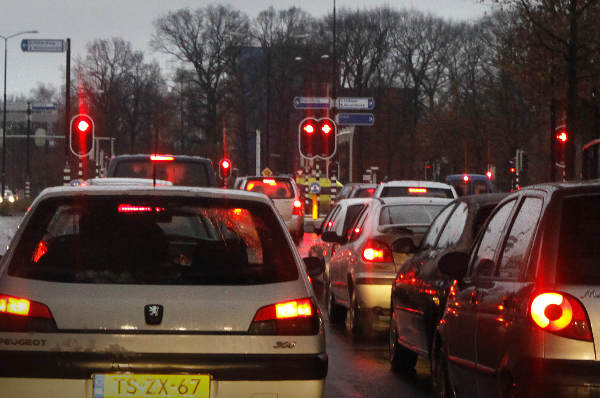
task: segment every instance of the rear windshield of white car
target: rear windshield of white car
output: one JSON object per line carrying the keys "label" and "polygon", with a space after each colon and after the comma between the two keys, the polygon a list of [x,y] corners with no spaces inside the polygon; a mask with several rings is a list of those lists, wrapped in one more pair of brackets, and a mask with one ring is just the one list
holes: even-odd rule
{"label": "rear windshield of white car", "polygon": [[160,198],[126,196],[118,198],[81,197],[45,200],[37,207],[19,242],[8,269],[11,276],[48,281],[79,283],[181,285],[244,285],[263,284],[296,280],[299,276],[292,252],[281,226],[272,210],[264,204],[245,201],[221,201],[201,199]]}
{"label": "rear windshield of white car", "polygon": [[263,178],[259,179],[248,179],[245,186],[245,190],[259,193],[263,193],[272,199],[290,199],[295,197],[294,190],[292,184],[289,180],[284,180],[269,178]]}
{"label": "rear windshield of white car", "polygon": [[564,199],[563,203],[557,274],[556,283],[588,285],[600,285],[600,268],[599,264],[600,256],[600,195],[590,195]]}
{"label": "rear windshield of white car", "polygon": [[430,224],[435,217],[444,207],[444,205],[422,205],[412,204],[410,205],[392,205],[383,207],[380,214],[379,225],[410,224],[408,225],[426,224]]}
{"label": "rear windshield of white car", "polygon": [[437,188],[413,187],[395,187],[391,186],[389,187],[384,187],[382,190],[381,197],[428,197],[451,198],[455,198],[451,189]]}
{"label": "rear windshield of white car", "polygon": [[111,177],[143,178],[150,179],[154,179],[154,168],[156,168],[156,179],[169,181],[174,185],[206,187],[211,185],[209,177],[208,163],[204,162],[184,161],[176,161],[178,160],[150,162],[150,160],[134,159],[121,159],[118,162]]}

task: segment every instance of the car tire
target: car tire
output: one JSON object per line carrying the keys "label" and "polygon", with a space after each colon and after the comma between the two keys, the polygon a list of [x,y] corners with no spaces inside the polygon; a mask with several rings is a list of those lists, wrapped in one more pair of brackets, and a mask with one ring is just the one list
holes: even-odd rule
{"label": "car tire", "polygon": [[346,318],[347,327],[355,338],[363,338],[371,336],[372,330],[365,313],[361,311],[358,305],[358,300],[356,292],[353,288],[349,295],[350,297],[350,307],[347,312],[347,320]]}
{"label": "car tire", "polygon": [[326,296],[328,313],[329,319],[332,324],[339,325],[343,324],[345,320],[347,312],[343,306],[336,304],[334,295],[331,287],[331,283],[328,283],[326,290]]}
{"label": "car tire", "polygon": [[435,339],[438,343],[433,345],[432,350],[431,370],[432,378],[432,387],[435,398],[455,398],[456,394],[452,387],[448,370],[448,362],[447,355],[443,349],[439,346],[439,339]]}
{"label": "car tire", "polygon": [[418,357],[416,353],[399,344],[398,341],[397,329],[394,317],[390,316],[390,321],[388,338],[389,354],[389,358],[391,369],[396,372],[405,372],[413,370],[416,364]]}

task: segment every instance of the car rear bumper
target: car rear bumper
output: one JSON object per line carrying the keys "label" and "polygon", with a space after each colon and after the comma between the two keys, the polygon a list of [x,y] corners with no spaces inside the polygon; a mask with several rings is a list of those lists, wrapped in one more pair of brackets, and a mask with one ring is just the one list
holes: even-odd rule
{"label": "car rear bumper", "polygon": [[290,232],[291,233],[298,233],[303,232],[304,222],[304,217],[302,216],[296,215],[292,215],[291,219],[285,221],[286,226]]}
{"label": "car rear bumper", "polygon": [[323,379],[327,376],[328,360],[327,354],[309,355],[234,355],[164,354],[121,354],[20,351],[0,351],[0,378],[12,377],[78,379],[89,379],[95,373],[129,372],[134,373],[173,373],[210,374],[214,380],[224,381],[253,380],[261,381],[270,380],[316,380]]}
{"label": "car rear bumper", "polygon": [[[320,380],[297,380],[275,381],[250,381],[246,380],[232,381],[224,381],[212,380],[210,385],[211,397],[216,398],[253,398],[257,397],[264,398],[322,398],[325,380]],[[53,398],[93,398],[93,381],[89,379],[55,379],[33,378],[2,378],[0,380],[0,389],[2,397]]]}
{"label": "car rear bumper", "polygon": [[391,288],[394,278],[357,278],[355,286],[358,299],[359,307],[364,310],[373,310],[380,309],[389,314],[390,306]]}
{"label": "car rear bumper", "polygon": [[557,397],[583,398],[600,397],[600,362],[592,361],[531,359],[522,362],[513,369],[513,375],[516,386],[517,397]]}

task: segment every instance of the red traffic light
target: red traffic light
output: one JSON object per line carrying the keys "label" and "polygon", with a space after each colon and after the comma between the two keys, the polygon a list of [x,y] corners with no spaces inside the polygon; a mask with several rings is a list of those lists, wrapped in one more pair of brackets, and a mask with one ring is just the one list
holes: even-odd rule
{"label": "red traffic light", "polygon": [[88,131],[91,126],[90,125],[86,120],[80,120],[76,123],[76,127],[77,129],[80,133],[84,133]]}
{"label": "red traffic light", "polygon": [[314,133],[315,131],[314,125],[310,123],[306,123],[303,127],[303,131],[310,135]]}
{"label": "red traffic light", "polygon": [[513,167],[512,167],[509,169],[510,173],[516,173],[516,169]]}
{"label": "red traffic light", "polygon": [[470,181],[470,177],[466,174],[464,174],[463,177],[463,181],[466,183]]}
{"label": "red traffic light", "polygon": [[93,149],[94,143],[94,123],[92,118],[86,114],[78,114],[71,119],[69,140],[70,148],[73,154],[80,158],[88,156]]}
{"label": "red traffic light", "polygon": [[329,123],[328,121],[324,121],[321,126],[321,131],[325,134],[327,135],[333,131],[333,129]]}
{"label": "red traffic light", "polygon": [[231,165],[232,165],[230,160],[226,158],[224,158],[219,161],[219,174],[222,179],[225,179],[229,177],[231,172]]}
{"label": "red traffic light", "polygon": [[491,180],[493,176],[493,173],[492,172],[488,170],[486,173],[485,173],[488,178],[489,179]]}
{"label": "red traffic light", "polygon": [[557,140],[562,143],[566,143],[568,140],[568,135],[566,131],[564,130],[563,130],[557,134],[556,137]]}

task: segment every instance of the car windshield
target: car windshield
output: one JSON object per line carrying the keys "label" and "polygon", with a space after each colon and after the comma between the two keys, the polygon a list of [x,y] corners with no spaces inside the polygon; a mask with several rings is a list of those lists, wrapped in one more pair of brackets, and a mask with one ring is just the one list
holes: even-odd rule
{"label": "car windshield", "polygon": [[196,186],[206,187],[210,185],[209,180],[207,167],[205,163],[201,162],[186,161],[184,162],[172,160],[173,161],[152,162],[149,160],[143,160],[123,159],[118,161],[113,173],[110,177],[121,177],[150,179],[154,178],[171,182],[173,185]]}
{"label": "car windshield", "polygon": [[430,224],[435,217],[444,207],[444,205],[412,205],[392,205],[383,207],[380,213],[379,225],[385,226],[383,225],[405,224],[417,225],[422,224]]}
{"label": "car windshield", "polygon": [[101,198],[94,197],[45,200],[34,212],[9,266],[10,275],[24,278],[73,283],[190,285],[245,285],[270,283],[294,280],[299,277],[291,250],[276,218],[267,205],[231,200],[226,204],[210,200],[124,196]]}
{"label": "car windshield", "polygon": [[294,190],[292,184],[289,180],[285,180],[270,178],[262,178],[258,179],[248,179],[244,188],[248,191],[259,193],[263,193],[273,199],[289,199],[294,198]]}

